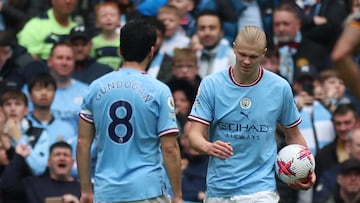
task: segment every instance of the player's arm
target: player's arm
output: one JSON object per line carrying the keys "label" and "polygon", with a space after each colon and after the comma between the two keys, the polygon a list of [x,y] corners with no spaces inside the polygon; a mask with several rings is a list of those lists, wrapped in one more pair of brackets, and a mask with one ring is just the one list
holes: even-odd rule
{"label": "player's arm", "polygon": [[285,134],[285,138],[286,144],[299,144],[307,147],[306,141],[304,139],[297,125],[293,127],[288,128],[284,128]]}
{"label": "player's arm", "polygon": [[95,129],[93,124],[81,118],[79,120],[79,126],[77,146],[77,153],[76,157],[77,161],[78,172],[81,188],[81,202],[92,202],[93,190],[92,192],[91,173],[91,163],[90,152],[91,146],[95,133]]}
{"label": "player's arm", "polygon": [[213,143],[208,141],[208,125],[205,124],[200,122],[194,121],[192,121],[189,133],[189,140],[191,147],[192,147],[200,153],[205,154],[223,159],[227,159],[229,157],[233,155],[233,150],[230,144],[230,143],[225,142],[217,140],[218,141],[213,142]]}
{"label": "player's arm", "polygon": [[181,162],[180,151],[176,136],[175,135],[171,133],[171,134],[162,135],[160,139],[161,143],[161,148],[165,167],[170,181],[173,192],[173,201],[174,203],[178,203],[182,202],[181,178]]}
{"label": "player's arm", "polygon": [[336,62],[344,58],[345,56],[353,54],[354,52],[360,44],[360,23],[354,21],[354,22],[347,24],[343,31],[341,35],[338,39],[334,48],[331,54],[331,57],[334,62]]}
{"label": "player's arm", "polygon": [[339,38],[331,54],[331,57],[333,61],[335,66],[335,70],[337,70],[340,75],[344,80],[346,84],[349,88],[353,95],[360,99],[360,74],[358,65],[355,62],[352,57],[360,45],[360,23],[357,21],[353,21],[346,25],[342,34]]}
{"label": "player's arm", "polygon": [[[286,142],[288,145],[291,144],[299,144],[307,147],[306,141],[304,139],[297,125],[293,127],[283,129],[285,130]],[[316,179],[316,177],[315,173],[312,173],[311,177],[309,179],[303,180],[298,181],[288,185],[290,186],[290,187],[297,190],[307,190],[311,188],[315,183]]]}

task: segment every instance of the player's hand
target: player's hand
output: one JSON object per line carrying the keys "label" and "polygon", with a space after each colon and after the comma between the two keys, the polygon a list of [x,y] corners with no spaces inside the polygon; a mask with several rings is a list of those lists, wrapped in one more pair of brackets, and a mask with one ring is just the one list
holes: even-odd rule
{"label": "player's hand", "polygon": [[213,143],[210,144],[209,147],[207,151],[210,156],[217,157],[223,160],[227,159],[228,158],[233,155],[233,149],[230,143],[229,142],[225,142],[221,141],[218,140]]}
{"label": "player's hand", "polygon": [[81,194],[80,203],[93,203],[93,194],[91,193],[83,193]]}
{"label": "player's hand", "polygon": [[171,202],[172,203],[183,203],[183,202],[182,198],[178,198],[174,197],[173,198]]}
{"label": "player's hand", "polygon": [[74,195],[70,194],[66,194],[62,196],[63,202],[64,203],[79,203],[79,199]]}
{"label": "player's hand", "polygon": [[307,178],[297,181],[293,183],[289,184],[289,188],[290,187],[296,190],[307,190],[314,186],[316,180],[316,176],[315,173],[311,173],[311,175]]}

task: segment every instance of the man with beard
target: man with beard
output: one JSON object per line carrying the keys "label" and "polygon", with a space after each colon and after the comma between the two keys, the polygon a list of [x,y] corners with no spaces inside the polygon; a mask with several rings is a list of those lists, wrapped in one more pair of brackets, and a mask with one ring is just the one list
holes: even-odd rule
{"label": "man with beard", "polygon": [[196,35],[204,49],[199,50],[197,54],[199,63],[199,75],[203,78],[208,75],[228,68],[235,63],[235,55],[232,48],[227,40],[223,36],[223,31],[222,27],[221,20],[218,14],[212,11],[204,11],[198,15],[196,21]]}

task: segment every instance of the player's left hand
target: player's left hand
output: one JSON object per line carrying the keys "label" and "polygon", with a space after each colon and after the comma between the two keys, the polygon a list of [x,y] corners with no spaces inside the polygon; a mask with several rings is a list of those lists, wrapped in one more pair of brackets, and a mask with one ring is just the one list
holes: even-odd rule
{"label": "player's left hand", "polygon": [[289,187],[290,187],[296,190],[306,190],[310,189],[314,185],[316,181],[316,177],[315,173],[312,172],[308,178],[302,179],[293,183],[289,184],[288,183]]}

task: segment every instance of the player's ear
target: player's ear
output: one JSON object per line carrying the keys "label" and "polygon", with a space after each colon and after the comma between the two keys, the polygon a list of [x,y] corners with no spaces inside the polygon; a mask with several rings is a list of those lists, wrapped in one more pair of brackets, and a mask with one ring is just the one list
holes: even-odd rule
{"label": "player's ear", "polygon": [[152,46],[148,55],[150,61],[151,59],[152,61],[154,54],[155,50],[154,46]]}

